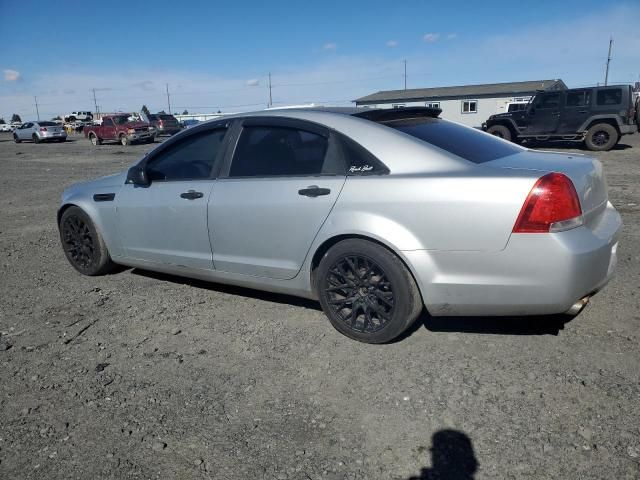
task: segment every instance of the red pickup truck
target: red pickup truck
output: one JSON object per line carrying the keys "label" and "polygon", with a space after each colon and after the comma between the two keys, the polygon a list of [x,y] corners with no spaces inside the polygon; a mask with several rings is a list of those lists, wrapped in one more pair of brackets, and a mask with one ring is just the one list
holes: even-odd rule
{"label": "red pickup truck", "polygon": [[141,143],[151,143],[154,141],[156,132],[152,129],[148,123],[135,121],[130,121],[128,115],[113,115],[102,117],[102,125],[84,126],[85,137],[89,138],[93,145],[99,145],[106,141],[115,141],[119,142],[123,145],[129,145],[136,142]]}

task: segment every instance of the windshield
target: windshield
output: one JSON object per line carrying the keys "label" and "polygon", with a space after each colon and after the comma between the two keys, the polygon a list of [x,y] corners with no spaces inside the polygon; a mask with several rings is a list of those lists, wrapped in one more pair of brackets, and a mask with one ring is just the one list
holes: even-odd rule
{"label": "windshield", "polygon": [[54,122],[46,121],[42,121],[44,122],[39,122],[39,125],[43,127],[56,126],[58,125]]}
{"label": "windshield", "polygon": [[116,125],[121,125],[125,124],[129,122],[129,120],[127,116],[116,116],[118,117],[113,117],[113,120]]}
{"label": "windshield", "polygon": [[412,118],[384,122],[385,125],[403,132],[471,162],[479,164],[521,152],[521,148],[480,131],[436,118]]}

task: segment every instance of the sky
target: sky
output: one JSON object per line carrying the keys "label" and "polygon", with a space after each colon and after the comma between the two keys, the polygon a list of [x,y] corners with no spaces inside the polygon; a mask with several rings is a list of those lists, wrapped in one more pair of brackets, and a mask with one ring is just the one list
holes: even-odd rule
{"label": "sky", "polygon": [[80,110],[94,111],[93,89],[101,112],[138,111],[144,103],[152,111],[167,110],[167,85],[173,112],[236,112],[266,108],[269,101],[269,71],[274,106],[305,103],[349,105],[353,99],[381,90],[404,89],[404,60],[407,66],[407,88],[415,88],[560,78],[571,87],[603,83],[609,38],[614,39],[609,83],[633,83],[640,80],[640,1],[589,0],[451,1],[402,0],[390,1],[218,1],[135,1],[120,2],[0,0],[0,117],[7,119],[17,112],[23,120],[36,118],[36,96],[41,119]]}

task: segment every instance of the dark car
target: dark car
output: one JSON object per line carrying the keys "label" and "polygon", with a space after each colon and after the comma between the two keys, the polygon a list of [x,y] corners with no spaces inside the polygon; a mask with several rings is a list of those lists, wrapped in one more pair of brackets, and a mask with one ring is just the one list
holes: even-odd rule
{"label": "dark car", "polygon": [[631,85],[616,86],[598,87],[541,92],[535,95],[525,110],[493,115],[483,124],[483,129],[492,134],[516,142],[529,139],[542,140],[554,139],[583,141],[589,150],[600,151],[609,150],[615,146],[622,135],[634,133],[640,128],[637,121]]}
{"label": "dark car", "polygon": [[172,135],[181,131],[181,127],[179,122],[173,115],[167,114],[147,114],[147,120],[150,124],[156,131],[156,135]]}

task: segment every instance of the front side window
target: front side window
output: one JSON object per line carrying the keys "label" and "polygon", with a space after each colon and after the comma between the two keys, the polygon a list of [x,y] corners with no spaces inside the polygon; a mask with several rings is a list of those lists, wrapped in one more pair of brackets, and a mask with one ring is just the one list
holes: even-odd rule
{"label": "front side window", "polygon": [[383,122],[385,125],[410,135],[441,149],[474,163],[482,163],[522,152],[521,148],[479,131],[437,118],[415,118]]}
{"label": "front side window", "polygon": [[153,181],[173,181],[206,179],[210,178],[215,159],[221,151],[223,141],[227,129],[218,129],[189,136],[162,151],[149,162],[146,167],[149,177]]}
{"label": "front side window", "polygon": [[550,93],[548,94],[543,94],[536,97],[535,108],[540,109],[547,109],[558,108],[560,103],[560,93]]}
{"label": "front side window", "polygon": [[329,174],[336,174],[337,163],[334,155],[327,155],[328,143],[327,138],[314,133],[289,127],[271,126],[245,126],[239,139],[229,173],[229,177],[303,176]]}
{"label": "front side window", "polygon": [[622,100],[622,88],[612,88],[610,89],[602,89],[597,92],[597,105],[601,106],[616,105],[621,104]]}
{"label": "front side window", "polygon": [[103,126],[113,126],[113,122],[111,118],[105,118],[103,121]]}
{"label": "front side window", "polygon": [[471,101],[462,101],[462,113],[477,113],[477,101],[473,100],[469,100]]}

